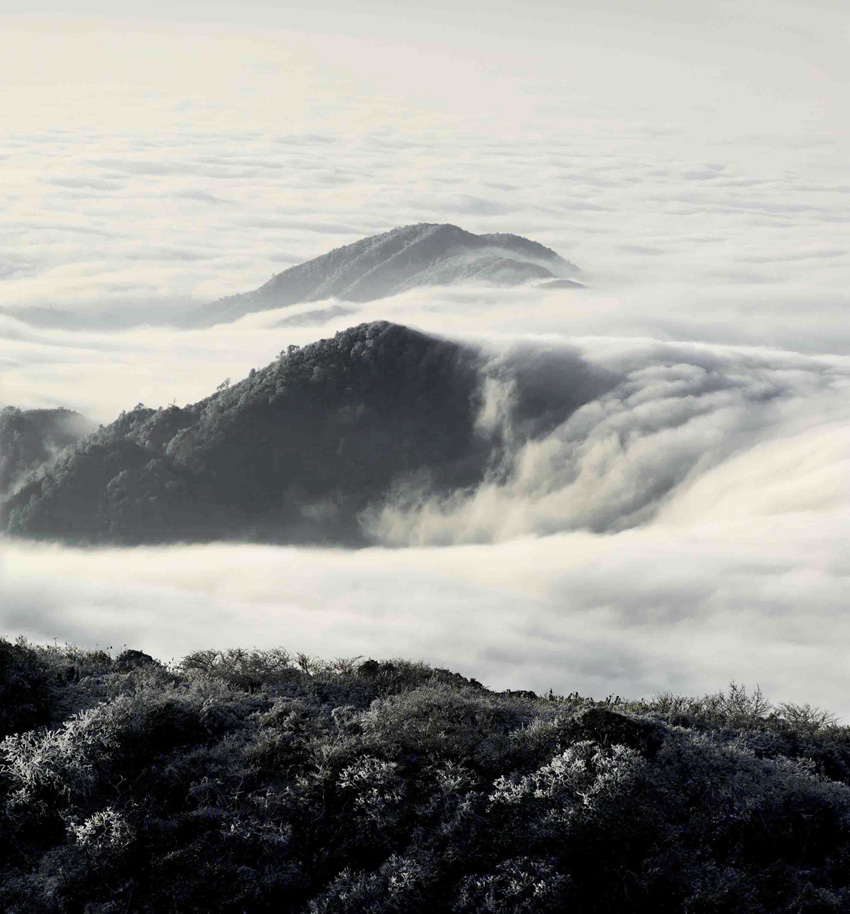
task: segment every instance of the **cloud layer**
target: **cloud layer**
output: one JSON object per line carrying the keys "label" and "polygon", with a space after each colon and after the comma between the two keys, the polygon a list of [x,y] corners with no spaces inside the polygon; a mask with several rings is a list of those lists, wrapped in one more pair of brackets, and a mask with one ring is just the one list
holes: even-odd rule
{"label": "cloud layer", "polygon": [[40,640],[57,639],[118,648],[125,644],[168,658],[202,647],[283,645],[324,656],[413,657],[452,667],[494,686],[636,696],[668,688],[693,694],[723,686],[731,678],[761,685],[773,698],[822,704],[848,715],[845,657],[837,648],[849,635],[846,608],[846,577],[850,569],[845,547],[850,521],[846,506],[840,509],[691,525],[659,524],[606,537],[577,532],[487,546],[355,552],[228,546],[78,552],[56,547],[13,545],[5,549],[4,628]]}
{"label": "cloud layer", "polygon": [[[273,358],[285,345],[310,341],[361,320],[389,319],[487,346],[494,360],[487,422],[516,430],[515,403],[498,367],[517,357],[545,378],[547,351],[569,351],[612,380],[595,399],[530,446],[517,436],[499,480],[449,504],[395,505],[375,521],[389,547],[346,552],[233,546],[92,552],[8,542],[3,545],[0,633],[138,647],[167,658],[205,646],[281,644],[321,654],[423,657],[499,686],[637,695],[668,688],[690,692],[720,688],[731,678],[760,684],[776,699],[817,702],[849,714],[846,663],[850,461],[848,280],[850,276],[846,22],[840,9],[827,2],[776,7],[750,21],[728,6],[706,21],[704,4],[684,3],[671,13],[538,5],[520,23],[494,6],[486,29],[462,15],[438,33],[433,12],[368,16],[358,25],[338,9],[337,35],[303,10],[262,30],[233,25],[67,20],[61,24],[21,18],[0,37],[4,143],[0,246],[0,401],[25,407],[68,406],[105,423],[140,400],[152,406],[191,402]],[[450,221],[476,232],[512,231],[541,241],[584,268],[587,291],[465,288],[409,293],[344,315],[333,302],[298,307],[203,331],[38,329],[14,317],[27,307],[60,309],[151,318],[257,286],[281,269],[363,236],[418,221]]]}

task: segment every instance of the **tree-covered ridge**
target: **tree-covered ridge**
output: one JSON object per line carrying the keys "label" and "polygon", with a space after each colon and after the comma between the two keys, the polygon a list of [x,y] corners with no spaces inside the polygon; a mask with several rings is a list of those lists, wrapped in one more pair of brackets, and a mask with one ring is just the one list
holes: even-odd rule
{"label": "tree-covered ridge", "polygon": [[291,347],[269,366],[191,406],[154,410],[140,405],[90,436],[5,503],[8,532],[31,537],[57,537],[76,541],[129,543],[230,538],[265,541],[362,543],[358,514],[369,504],[409,478],[436,490],[467,486],[480,479],[489,458],[491,444],[476,432],[479,357],[476,351],[383,321],[356,327],[300,349]]}
{"label": "tree-covered ridge", "polygon": [[73,445],[94,429],[94,424],[78,413],[64,408],[22,410],[13,406],[6,406],[0,413],[0,495],[6,492],[27,475],[53,459],[63,449]]}
{"label": "tree-covered ridge", "polygon": [[[519,351],[500,361],[472,346],[453,343],[384,321],[361,325],[302,348],[291,346],[273,363],[233,385],[225,381],[213,395],[193,405],[154,410],[141,404],[90,436],[5,501],[6,532],[23,537],[64,539],[71,542],[128,544],[218,540],[355,545],[375,542],[367,519],[387,504],[416,504],[431,496],[450,497],[512,472],[508,449],[548,433],[576,409],[612,386],[617,379],[566,350]],[[488,411],[487,402],[493,391],[502,393],[502,405]]]}
{"label": "tree-covered ridge", "polygon": [[509,233],[474,234],[452,224],[421,223],[405,226],[346,245],[275,275],[267,283],[251,292],[229,296],[198,309],[189,319],[196,324],[210,324],[234,320],[247,314],[294,304],[333,298],[354,302],[371,301],[419,287],[443,285],[473,280],[510,285],[574,275],[578,269],[554,251],[537,242]]}
{"label": "tree-covered ridge", "polygon": [[664,695],[645,702],[492,691],[455,673],[404,661],[319,660],[285,651],[201,651],[167,667],[138,651],[111,654],[0,641],[0,863],[0,908],[13,914],[240,912],[409,912],[727,912],[844,912],[850,905],[850,730],[810,707],[772,706],[759,694],[734,686],[726,693],[695,700]]}

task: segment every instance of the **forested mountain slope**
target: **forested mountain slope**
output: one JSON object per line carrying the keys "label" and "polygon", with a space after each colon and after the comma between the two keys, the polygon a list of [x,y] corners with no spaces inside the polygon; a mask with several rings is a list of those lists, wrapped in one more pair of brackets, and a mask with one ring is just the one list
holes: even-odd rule
{"label": "forested mountain slope", "polygon": [[[483,356],[478,350],[385,322],[361,325],[301,349],[293,346],[271,365],[193,405],[155,410],[140,405],[92,435],[8,499],[4,509],[8,532],[23,536],[83,542],[142,543],[228,539],[277,542],[360,544],[369,542],[358,519],[366,508],[407,491],[446,493],[479,483],[487,473],[498,472],[502,429],[481,424]],[[607,382],[589,370],[585,382],[570,382],[564,372],[535,365],[534,372],[516,372],[517,425],[511,436],[542,434]]]}
{"label": "forested mountain slope", "polygon": [[96,428],[93,423],[78,413],[64,408],[23,410],[9,405],[0,412],[0,495],[8,491],[27,474],[54,459],[61,450],[76,443]]}
{"label": "forested mountain slope", "polygon": [[440,285],[461,281],[480,280],[505,285],[515,285],[534,280],[550,280],[575,274],[577,268],[550,249],[534,241],[510,233],[473,234],[453,225],[425,223],[400,227],[379,235],[366,238],[285,270],[254,291],[227,297],[203,307],[192,315],[191,321],[201,326],[234,320],[249,313],[300,303],[332,298],[356,302],[366,302],[402,292],[415,287]]}
{"label": "forested mountain slope", "polygon": [[10,533],[98,542],[149,542],[227,538],[294,541],[358,541],[357,512],[396,480],[417,472],[432,475],[434,485],[464,485],[480,478],[488,453],[474,432],[477,369],[475,352],[393,325],[372,323],[287,354],[239,383],[187,408],[150,409],[140,406],[85,440],[80,447],[11,498],[7,506]]}

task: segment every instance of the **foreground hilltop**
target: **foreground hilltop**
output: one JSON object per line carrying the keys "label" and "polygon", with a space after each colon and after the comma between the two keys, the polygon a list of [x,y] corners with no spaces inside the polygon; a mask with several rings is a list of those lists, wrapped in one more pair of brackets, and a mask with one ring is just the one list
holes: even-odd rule
{"label": "foreground hilltop", "polygon": [[327,663],[285,651],[200,651],[169,667],[136,650],[116,656],[67,648],[39,648],[0,641],[0,909],[11,914],[210,914],[513,914],[707,912],[738,914],[839,914],[850,910],[850,731],[809,706],[772,706],[759,694],[737,687],[699,700],[666,696],[635,702],[492,691],[456,673],[406,661],[343,660]]}
{"label": "foreground hilltop", "polygon": [[[141,405],[94,433],[7,499],[3,508],[9,534],[92,543],[145,543],[222,540],[357,545],[369,542],[360,522],[364,511],[407,489],[440,495],[479,484],[500,455],[500,429],[481,427],[483,355],[478,350],[387,322],[364,324],[302,348],[292,346],[272,364],[190,406],[154,410]],[[515,434],[543,434],[607,382],[576,359],[564,354],[548,373],[539,369],[512,377],[520,422]]]}
{"label": "foreground hilltop", "polygon": [[354,302],[367,302],[422,286],[431,286],[474,280],[510,285],[568,277],[577,273],[577,268],[554,251],[534,241],[510,233],[473,234],[454,225],[422,223],[400,227],[379,235],[368,237],[281,272],[253,292],[226,297],[196,311],[190,321],[198,325],[207,325],[234,320],[249,313],[331,298]]}

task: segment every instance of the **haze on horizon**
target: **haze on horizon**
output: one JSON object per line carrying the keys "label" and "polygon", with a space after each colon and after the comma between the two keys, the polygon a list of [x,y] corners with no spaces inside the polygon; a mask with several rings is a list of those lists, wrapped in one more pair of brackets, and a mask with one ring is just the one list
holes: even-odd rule
{"label": "haze on horizon", "polygon": [[[200,3],[54,7],[32,17],[10,5],[0,47],[4,182],[0,252],[0,403],[29,407],[66,406],[104,423],[135,404],[189,403],[272,359],[289,344],[313,341],[359,321],[385,319],[498,349],[571,346],[590,362],[624,371],[632,387],[594,425],[597,447],[576,457],[567,433],[524,457],[518,483],[449,510],[385,517],[385,545],[355,552],[235,545],[83,551],[45,544],[4,543],[0,634],[136,647],[167,658],[202,647],[281,645],[317,654],[420,657],[497,686],[633,696],[665,690],[696,693],[721,688],[731,679],[761,685],[773,699],[822,704],[847,716],[847,576],[850,571],[850,404],[848,112],[850,17],[838,2],[648,4],[528,4],[518,21],[505,3],[457,10],[446,5],[342,4],[321,10]],[[454,223],[476,233],[514,232],[548,245],[581,268],[589,287],[578,294],[468,287],[415,291],[364,306],[354,320],[334,314],[334,302],[293,308],[313,315],[302,326],[274,329],[279,312],[251,315],[232,325],[180,331],[154,326],[73,331],[33,326],[18,317],[28,307],[92,314],[131,310],[157,321],[177,311],[258,287],[273,273],[361,237],[422,221]],[[663,509],[631,529],[597,535],[573,518],[624,504],[648,476],[689,469]],[[699,379],[708,366],[729,382],[722,395]],[[569,453],[579,476],[562,475]]]}

